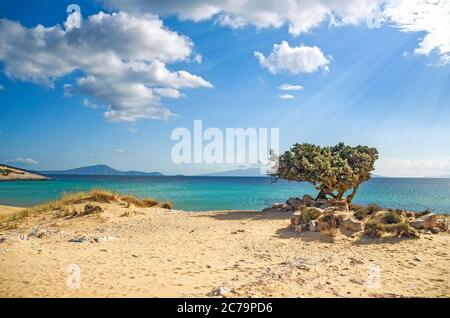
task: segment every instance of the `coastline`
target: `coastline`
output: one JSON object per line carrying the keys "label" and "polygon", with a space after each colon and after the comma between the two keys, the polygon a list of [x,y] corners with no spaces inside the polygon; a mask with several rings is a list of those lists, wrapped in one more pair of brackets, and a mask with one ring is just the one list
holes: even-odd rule
{"label": "coastline", "polygon": [[[417,240],[396,238],[381,241],[362,237],[360,233],[339,232],[334,242],[324,241],[319,232],[294,233],[289,227],[290,213],[275,211],[212,211],[203,213],[164,209],[157,207],[143,208],[115,203],[100,203],[103,214],[74,218],[54,218],[42,214],[24,219],[17,228],[0,231],[5,239],[0,245],[0,297],[259,297],[450,297],[449,250],[450,237],[447,233],[424,235]],[[76,264],[81,269],[81,284],[79,289],[66,286],[68,264]],[[381,270],[381,285],[375,288],[367,286],[368,270],[372,266]],[[81,209],[85,203],[66,206],[71,209]],[[211,293],[220,287],[227,293]]]}

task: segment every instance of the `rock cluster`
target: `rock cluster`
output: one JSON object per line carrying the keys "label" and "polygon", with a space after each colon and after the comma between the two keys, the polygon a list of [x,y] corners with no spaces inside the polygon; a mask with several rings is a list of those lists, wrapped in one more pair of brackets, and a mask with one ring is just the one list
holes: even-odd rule
{"label": "rock cluster", "polygon": [[271,208],[264,209],[263,211],[273,210],[284,211],[302,210],[303,208],[314,207],[322,209],[333,208],[337,210],[343,211],[347,211],[349,207],[345,199],[341,200],[330,199],[330,200],[325,199],[321,199],[315,200],[310,195],[306,194],[301,198],[294,198],[292,197],[287,200],[286,203],[277,203],[273,204]]}
{"label": "rock cluster", "polygon": [[427,214],[397,210],[382,210],[366,214],[360,219],[355,211],[342,210],[340,206],[330,205],[334,203],[332,200],[324,210],[315,206],[324,206],[324,201],[314,200],[307,195],[303,199],[291,198],[285,204],[295,211],[291,214],[290,223],[290,228],[296,232],[301,233],[307,231],[329,233],[340,227],[342,229],[353,232],[359,232],[364,231],[364,234],[373,237],[382,237],[392,235],[414,238],[419,238],[419,232],[429,234],[437,234],[443,232],[449,232],[448,218],[431,213]]}
{"label": "rock cluster", "polygon": [[363,223],[348,215],[348,212],[339,211],[333,207],[329,207],[324,210],[319,208],[311,207],[309,208],[304,208],[300,211],[293,212],[291,216],[291,227],[295,232],[300,233],[307,231],[314,232],[318,232],[330,227],[336,228],[338,226],[342,225],[346,229],[354,232],[363,231]]}
{"label": "rock cluster", "polygon": [[420,230],[428,230],[435,234],[442,232],[447,232],[448,230],[448,224],[442,219],[438,219],[437,215],[433,213],[431,213],[422,216],[409,222],[409,225],[414,228]]}

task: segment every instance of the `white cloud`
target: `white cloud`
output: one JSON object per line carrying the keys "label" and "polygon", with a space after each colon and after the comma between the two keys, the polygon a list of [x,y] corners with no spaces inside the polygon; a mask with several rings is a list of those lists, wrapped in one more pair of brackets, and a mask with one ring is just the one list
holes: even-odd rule
{"label": "white cloud", "polygon": [[163,16],[175,15],[184,20],[200,21],[210,19],[214,19],[219,24],[233,28],[240,28],[250,25],[260,28],[278,28],[287,25],[290,34],[297,36],[304,32],[308,32],[326,22],[331,26],[356,25],[363,23],[370,27],[378,27],[384,24],[389,26],[393,25],[406,32],[426,32],[415,53],[428,55],[435,50],[440,56],[442,64],[450,62],[450,1],[446,0],[305,0],[204,0],[172,0],[160,1],[138,0],[104,0],[107,6],[131,12],[151,12]]}
{"label": "white cloud", "polygon": [[303,90],[304,88],[303,86],[299,85],[295,85],[284,83],[278,87],[279,90],[288,91],[294,91]]}
{"label": "white cloud", "polygon": [[255,52],[256,57],[262,66],[268,69],[273,75],[282,72],[286,72],[294,74],[307,73],[312,73],[321,69],[328,72],[328,66],[331,62],[322,52],[317,46],[311,47],[301,45],[297,47],[292,47],[285,41],[283,41],[279,44],[274,44],[272,52],[267,57],[259,52]]}
{"label": "white cloud", "polygon": [[24,164],[27,165],[37,165],[38,163],[38,162],[30,158],[16,157],[18,158],[7,160],[5,161],[8,163]]}
{"label": "white cloud", "polygon": [[5,87],[4,86],[0,84],[0,91],[5,90]]}
{"label": "white cloud", "polygon": [[64,85],[66,95],[81,94],[109,108],[103,116],[114,121],[134,121],[140,119],[169,119],[173,114],[162,105],[161,98],[176,98],[182,96],[178,89],[204,87],[213,87],[210,83],[200,77],[183,70],[172,72],[167,68],[167,64],[182,61],[200,60],[198,54],[194,55],[192,41],[186,37],[167,29],[157,16],[149,14],[130,14],[122,12],[110,14],[101,12],[82,21],[81,28],[71,27],[64,29],[60,26],[46,27],[39,25],[34,28],[27,28],[18,23],[5,19],[0,19],[0,60],[4,65],[5,73],[12,78],[52,86],[54,81],[77,70],[82,71],[84,75],[76,79],[74,83]]}
{"label": "white cloud", "polygon": [[281,94],[283,95],[278,95],[279,98],[287,100],[294,99],[294,96],[289,94]]}
{"label": "white cloud", "polygon": [[385,19],[399,28],[402,32],[425,32],[425,36],[421,40],[417,49],[413,52],[420,55],[429,55],[435,51],[440,57],[442,64],[450,63],[450,1],[446,0],[407,0],[390,0],[387,4],[384,13]]}
{"label": "white cloud", "polygon": [[184,20],[200,21],[214,18],[219,24],[233,28],[239,28],[249,25],[253,25],[259,28],[273,27],[278,28],[287,25],[290,33],[295,36],[308,31],[326,21],[335,25],[353,25],[365,22],[369,25],[374,25],[374,21],[380,16],[380,5],[384,0],[318,0],[314,1],[306,0],[206,0],[201,1],[195,0],[185,0],[181,1],[175,0],[158,1],[138,0],[106,0],[107,5],[127,11],[134,12],[152,12],[164,16],[175,15]]}
{"label": "white cloud", "polygon": [[115,152],[121,153],[125,153],[126,151],[123,149],[115,149]]}
{"label": "white cloud", "polygon": [[98,105],[94,103],[87,99],[84,99],[83,102],[83,106],[88,107],[86,108],[97,109],[98,107]]}

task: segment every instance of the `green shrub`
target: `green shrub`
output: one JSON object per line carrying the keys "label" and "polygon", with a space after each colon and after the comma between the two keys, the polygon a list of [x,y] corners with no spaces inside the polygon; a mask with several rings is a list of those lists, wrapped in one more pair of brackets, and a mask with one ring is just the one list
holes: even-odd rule
{"label": "green shrub", "polygon": [[164,209],[169,209],[169,210],[173,209],[173,203],[171,202],[165,202],[161,204],[160,207]]}
{"label": "green shrub", "polygon": [[399,214],[398,214],[394,212],[388,212],[383,216],[383,220],[382,218],[384,224],[396,224],[401,222],[402,220]]}
{"label": "green shrub", "polygon": [[370,215],[371,215],[379,211],[381,211],[384,209],[380,206],[375,204],[369,204],[369,206],[368,204],[366,208],[367,210],[367,214]]}
{"label": "green shrub", "polygon": [[362,207],[359,207],[353,214],[353,215],[356,219],[361,221],[365,219],[368,214],[368,212],[366,208]]}
{"label": "green shrub", "polygon": [[301,216],[302,220],[302,224],[305,224],[312,220],[316,220],[321,214],[316,208],[307,208],[303,210]]}

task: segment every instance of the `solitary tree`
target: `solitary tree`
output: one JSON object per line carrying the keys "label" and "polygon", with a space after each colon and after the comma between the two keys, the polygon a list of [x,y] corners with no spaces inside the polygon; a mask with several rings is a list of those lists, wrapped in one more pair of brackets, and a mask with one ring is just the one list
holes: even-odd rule
{"label": "solitary tree", "polygon": [[341,143],[335,146],[329,147],[322,147],[311,144],[305,143],[303,144],[296,144],[278,158],[278,169],[270,174],[273,178],[275,182],[280,179],[292,181],[307,182],[312,183],[319,192],[316,199],[325,199],[329,196],[336,199],[342,199],[345,193],[351,189],[351,193],[345,198],[350,205],[358,190],[361,183],[371,178],[371,173],[374,169],[374,164],[378,157],[378,152],[375,148],[371,148],[364,146],[351,147]]}

